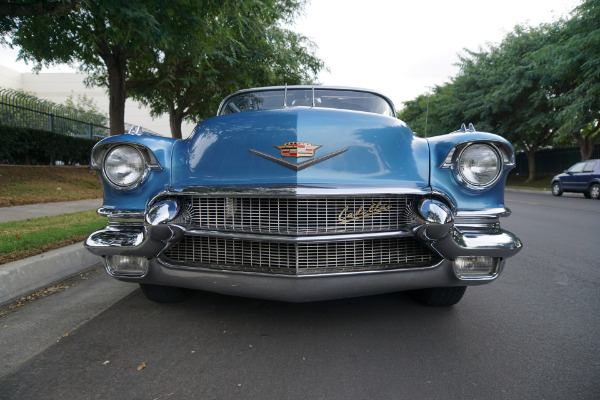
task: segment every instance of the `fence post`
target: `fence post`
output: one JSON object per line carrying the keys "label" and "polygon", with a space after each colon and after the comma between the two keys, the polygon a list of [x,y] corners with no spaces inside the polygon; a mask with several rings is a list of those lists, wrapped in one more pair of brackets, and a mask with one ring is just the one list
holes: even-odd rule
{"label": "fence post", "polygon": [[50,127],[49,131],[52,132],[54,132],[54,115],[52,112],[50,115]]}
{"label": "fence post", "polygon": [[92,123],[88,123],[88,136],[91,140],[93,137],[93,128]]}

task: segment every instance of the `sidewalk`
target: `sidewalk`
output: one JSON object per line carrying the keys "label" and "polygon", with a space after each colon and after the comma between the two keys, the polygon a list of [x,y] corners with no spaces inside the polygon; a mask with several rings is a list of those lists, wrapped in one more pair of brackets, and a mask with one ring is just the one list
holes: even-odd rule
{"label": "sidewalk", "polygon": [[[83,242],[54,250],[35,256],[9,263],[0,265],[0,305],[21,297],[44,287],[52,285],[70,277],[78,274],[102,262],[101,258],[90,253],[83,246]],[[52,203],[0,208],[0,222],[16,221],[45,216],[57,215],[88,210],[94,210],[102,206],[102,199],[92,199],[79,201]]]}
{"label": "sidewalk", "polygon": [[98,209],[102,204],[102,199],[92,199],[88,200],[84,200],[65,202],[59,202],[21,206],[7,207],[0,208],[0,222],[6,222],[24,220],[34,218],[64,214],[82,211]]}

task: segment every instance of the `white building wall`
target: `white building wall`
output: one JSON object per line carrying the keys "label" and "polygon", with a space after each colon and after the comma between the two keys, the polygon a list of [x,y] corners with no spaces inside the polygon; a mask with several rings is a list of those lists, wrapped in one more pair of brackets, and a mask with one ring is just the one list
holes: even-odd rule
{"label": "white building wall", "polygon": [[0,65],[0,88],[4,88],[15,89],[22,88],[22,74],[9,68]]}
{"label": "white building wall", "polygon": [[[106,89],[97,87],[86,87],[84,83],[85,75],[81,73],[21,73],[0,65],[0,88],[20,89],[33,93],[40,98],[60,104],[64,104],[68,97],[72,95],[75,102],[78,95],[84,95],[92,99],[102,113],[108,116],[109,100]],[[154,119],[150,116],[149,110],[136,101],[127,98],[125,109],[125,122],[134,125],[140,125],[145,128],[165,136],[170,136],[169,120],[166,114]],[[181,126],[184,138],[191,134],[195,124],[185,123]]]}

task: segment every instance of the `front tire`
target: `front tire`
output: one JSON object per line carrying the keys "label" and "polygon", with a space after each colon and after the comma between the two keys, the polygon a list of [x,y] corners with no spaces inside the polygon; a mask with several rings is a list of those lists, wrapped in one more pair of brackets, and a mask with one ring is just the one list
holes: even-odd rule
{"label": "front tire", "polygon": [[553,183],[552,184],[552,194],[555,196],[561,196],[563,193],[563,191],[561,187],[559,182],[555,182]]}
{"label": "front tire", "polygon": [[192,290],[176,287],[159,285],[147,284],[140,284],[141,291],[144,294],[146,298],[154,302],[161,303],[178,303],[182,302],[192,295]]}
{"label": "front tire", "polygon": [[589,192],[590,198],[595,199],[600,199],[600,184],[593,184],[590,188]]}
{"label": "front tire", "polygon": [[458,287],[451,287],[431,288],[415,290],[410,292],[411,297],[420,304],[435,307],[449,307],[458,303],[462,298],[466,290],[466,286],[460,286]]}

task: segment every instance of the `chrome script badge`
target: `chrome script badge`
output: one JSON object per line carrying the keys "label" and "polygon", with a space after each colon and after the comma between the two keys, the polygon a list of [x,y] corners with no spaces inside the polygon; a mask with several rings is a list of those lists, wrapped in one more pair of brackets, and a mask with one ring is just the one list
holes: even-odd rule
{"label": "chrome script badge", "polygon": [[362,205],[358,210],[354,212],[348,212],[350,206],[347,206],[339,213],[338,218],[339,223],[343,224],[364,218],[370,216],[383,212],[390,210],[393,207],[390,205],[382,205],[380,201],[376,204],[374,203],[366,210]]}

